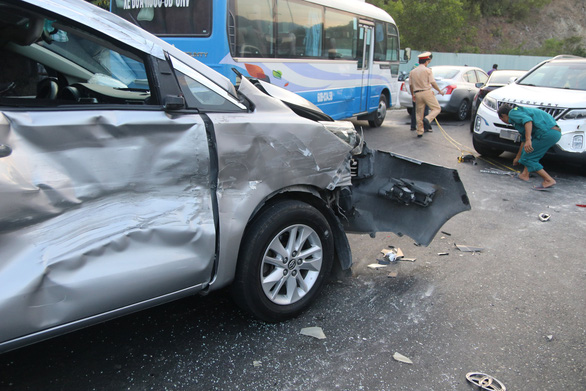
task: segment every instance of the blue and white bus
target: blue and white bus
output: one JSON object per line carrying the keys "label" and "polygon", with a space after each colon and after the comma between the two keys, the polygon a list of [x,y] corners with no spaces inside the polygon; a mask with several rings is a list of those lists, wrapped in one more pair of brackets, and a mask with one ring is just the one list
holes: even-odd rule
{"label": "blue and white bus", "polygon": [[237,68],[242,74],[261,79],[299,94],[315,104],[335,119],[356,117],[368,121],[371,126],[381,126],[388,106],[398,107],[399,35],[394,19],[383,10],[361,0],[111,0],[111,11],[117,14],[162,38],[233,80],[235,75],[231,68]]}

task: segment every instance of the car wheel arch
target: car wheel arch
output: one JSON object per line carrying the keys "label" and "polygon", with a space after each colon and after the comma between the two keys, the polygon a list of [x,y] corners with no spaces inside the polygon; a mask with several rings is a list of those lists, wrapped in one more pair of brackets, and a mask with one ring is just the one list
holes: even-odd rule
{"label": "car wheel arch", "polygon": [[343,270],[349,269],[352,264],[352,256],[350,246],[345,232],[343,226],[333,210],[324,199],[325,195],[317,188],[308,186],[293,186],[274,192],[269,196],[255,208],[248,221],[241,240],[240,247],[243,245],[242,241],[245,235],[261,212],[270,207],[276,203],[294,200],[306,203],[314,207],[325,217],[329,224],[334,238],[335,263],[337,262]]}

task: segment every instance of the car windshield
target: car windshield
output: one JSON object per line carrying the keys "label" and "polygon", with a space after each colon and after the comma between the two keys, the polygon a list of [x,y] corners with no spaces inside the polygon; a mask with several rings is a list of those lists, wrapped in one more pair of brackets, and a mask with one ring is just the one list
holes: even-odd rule
{"label": "car windshield", "polygon": [[437,68],[431,67],[431,68],[433,72],[434,78],[453,79],[457,75],[459,71],[458,69],[448,68]]}
{"label": "car windshield", "polygon": [[562,61],[547,63],[535,70],[530,74],[523,78],[519,83],[521,85],[529,85],[543,87],[571,89],[582,90],[586,90],[586,61]]}

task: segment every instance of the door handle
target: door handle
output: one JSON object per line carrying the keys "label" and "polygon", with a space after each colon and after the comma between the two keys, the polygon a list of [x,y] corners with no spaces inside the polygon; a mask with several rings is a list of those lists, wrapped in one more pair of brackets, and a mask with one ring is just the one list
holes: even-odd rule
{"label": "door handle", "polygon": [[12,150],[9,146],[2,144],[0,144],[0,158],[6,157],[12,154]]}

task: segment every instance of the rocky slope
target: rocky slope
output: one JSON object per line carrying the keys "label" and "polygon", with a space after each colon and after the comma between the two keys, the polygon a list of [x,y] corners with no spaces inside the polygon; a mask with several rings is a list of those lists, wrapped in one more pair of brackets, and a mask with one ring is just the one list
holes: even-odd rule
{"label": "rocky slope", "polygon": [[522,50],[528,50],[539,48],[548,39],[562,40],[573,37],[581,37],[581,47],[586,48],[586,0],[552,0],[550,4],[534,12],[522,21],[511,24],[506,17],[483,19],[478,26],[478,38],[477,45],[482,53],[496,53],[502,47],[514,48],[518,47]]}

